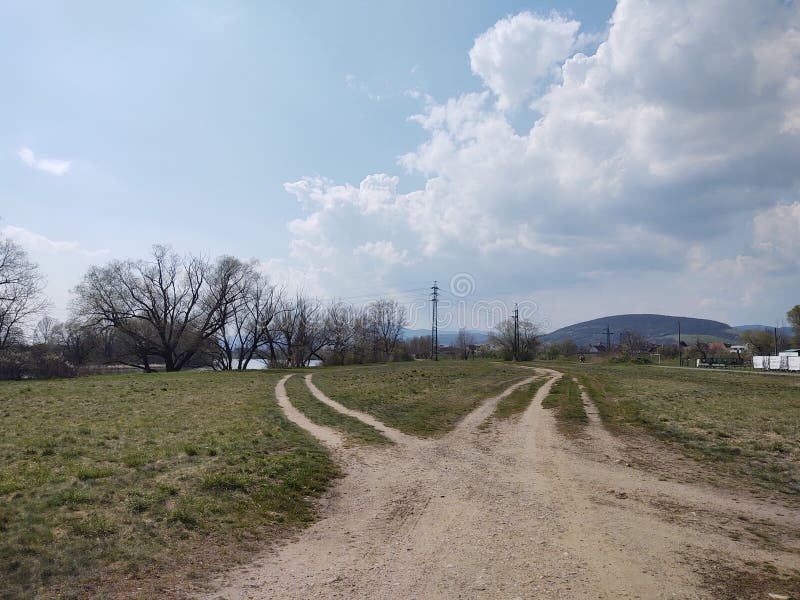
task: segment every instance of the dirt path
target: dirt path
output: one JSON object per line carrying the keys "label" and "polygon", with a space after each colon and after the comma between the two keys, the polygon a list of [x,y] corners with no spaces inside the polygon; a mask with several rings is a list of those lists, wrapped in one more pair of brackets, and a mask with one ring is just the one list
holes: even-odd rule
{"label": "dirt path", "polygon": [[[220,578],[208,599],[281,598],[717,598],[703,587],[698,567],[707,557],[721,555],[732,560],[770,561],[785,568],[799,555],[744,540],[734,541],[727,527],[736,527],[740,518],[769,520],[792,532],[800,528],[796,513],[755,499],[732,496],[711,488],[659,480],[656,476],[627,466],[622,445],[603,430],[597,418],[591,418],[588,435],[577,443],[558,434],[551,413],[541,408],[541,400],[560,373],[547,370],[548,380],[519,421],[504,421],[481,433],[475,428],[493,409],[500,397],[490,399],[465,418],[453,432],[438,440],[418,440],[379,424],[399,443],[387,448],[347,449],[316,426],[308,429],[333,448],[348,473],[331,491],[322,519],[298,535],[297,539]],[[286,405],[283,379],[276,389],[277,398],[292,420],[304,426]],[[701,526],[699,516],[714,519],[715,526]],[[759,598],[780,590],[764,589]]]}

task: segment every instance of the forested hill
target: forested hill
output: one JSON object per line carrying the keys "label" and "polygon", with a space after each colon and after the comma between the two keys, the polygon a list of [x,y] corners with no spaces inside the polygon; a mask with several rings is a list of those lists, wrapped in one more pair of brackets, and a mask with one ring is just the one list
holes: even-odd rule
{"label": "forested hill", "polygon": [[680,321],[682,341],[693,343],[698,336],[704,341],[716,341],[737,342],[739,333],[726,323],[705,319],[653,314],[627,314],[600,318],[572,325],[562,328],[543,336],[542,341],[549,343],[572,339],[580,346],[590,344],[606,344],[605,330],[608,326],[612,333],[612,343],[616,343],[618,334],[625,331],[637,332],[653,342],[674,343],[677,339],[678,322]]}

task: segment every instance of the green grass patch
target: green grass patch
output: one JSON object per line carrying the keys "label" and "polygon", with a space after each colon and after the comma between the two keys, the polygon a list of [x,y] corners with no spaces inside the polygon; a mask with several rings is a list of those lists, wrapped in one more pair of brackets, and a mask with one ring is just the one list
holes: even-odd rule
{"label": "green grass patch", "polygon": [[517,381],[531,374],[509,364],[485,361],[416,361],[402,363],[324,370],[314,375],[314,383],[331,398],[348,407],[369,413],[388,425],[410,434],[425,437],[439,435],[452,429],[458,421],[485,399],[497,394]]}
{"label": "green grass patch", "polygon": [[337,429],[343,432],[348,440],[353,443],[382,445],[391,443],[391,441],[374,428],[353,417],[341,413],[316,399],[308,389],[301,375],[296,375],[288,380],[286,384],[287,393],[292,404],[314,422],[323,425]]}
{"label": "green grass patch", "polygon": [[519,416],[527,409],[536,393],[546,382],[548,378],[540,377],[527,385],[522,386],[504,398],[499,401],[493,413],[479,427],[484,430],[493,420],[511,419]]}
{"label": "green grass patch", "polygon": [[564,375],[552,385],[548,394],[542,401],[542,407],[549,409],[555,409],[560,428],[574,432],[576,428],[586,424],[588,420],[582,401],[580,388],[576,380],[569,375]]}
{"label": "green grass patch", "polygon": [[597,406],[602,419],[611,428],[638,427],[678,446],[686,453],[745,485],[752,485],[794,496],[800,495],[800,377],[761,375],[747,372],[667,369],[650,366],[612,365],[594,364],[577,368],[573,365],[562,369],[578,377]]}
{"label": "green grass patch", "polygon": [[96,597],[109,597],[135,573],[148,573],[137,577],[144,597],[159,597],[156,585],[161,575],[188,573],[238,551],[236,543],[243,535],[270,539],[314,518],[314,500],[338,472],[325,450],[310,436],[286,420],[274,401],[274,385],[283,373],[188,373],[106,376],[61,380],[0,383],[0,599],[49,596],[84,597],[90,588]]}

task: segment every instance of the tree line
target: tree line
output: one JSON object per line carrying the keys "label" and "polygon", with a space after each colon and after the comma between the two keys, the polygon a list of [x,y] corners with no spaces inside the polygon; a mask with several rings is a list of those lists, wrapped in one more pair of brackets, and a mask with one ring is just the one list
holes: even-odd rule
{"label": "tree line", "polygon": [[[255,263],[224,255],[213,260],[189,254],[180,255],[168,246],[156,245],[146,259],[113,261],[89,269],[74,289],[69,318],[61,323],[46,315],[49,304],[44,296],[44,277],[19,245],[7,239],[0,240],[0,378],[68,376],[89,365],[122,365],[147,372],[205,367],[221,370],[245,370],[254,361],[262,361],[271,367],[307,367],[315,361],[336,365],[430,357],[431,337],[402,339],[408,316],[396,299],[380,298],[362,307],[340,301],[326,302],[300,292],[292,294],[263,274]],[[516,356],[521,360],[575,355],[579,350],[572,340],[542,348],[539,328],[534,322],[519,320],[516,336],[512,318],[497,324],[481,354],[511,360]],[[741,338],[758,352],[765,353],[776,344],[772,333],[748,331]],[[475,355],[477,346],[467,330],[460,330],[453,346],[456,356],[465,359]],[[647,341],[635,332],[626,332],[618,348],[635,354],[647,345]],[[800,304],[786,313],[800,346]],[[779,340],[784,347],[790,340]]]}
{"label": "tree line", "polygon": [[364,363],[409,358],[401,337],[407,321],[404,308],[394,299],[380,298],[361,308],[339,301],[325,303],[304,293],[290,294],[259,271],[255,262],[246,262],[227,255],[211,260],[189,254],[182,256],[167,246],[155,245],[148,259],[115,261],[89,269],[74,290],[69,317],[63,324],[45,315],[38,320],[31,335],[25,335],[33,317],[41,316],[48,306],[42,294],[44,278],[20,247],[6,239],[0,249],[0,376],[15,378],[26,376],[65,376],[73,368],[91,364],[125,365],[148,372],[156,370],[177,371],[187,368],[208,367],[220,370],[245,370],[253,360],[261,360],[273,367],[305,367],[317,360],[330,364]]}

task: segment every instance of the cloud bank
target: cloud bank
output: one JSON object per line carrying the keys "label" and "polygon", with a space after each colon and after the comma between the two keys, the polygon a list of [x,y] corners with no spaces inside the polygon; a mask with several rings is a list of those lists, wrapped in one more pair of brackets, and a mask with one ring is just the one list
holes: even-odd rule
{"label": "cloud bank", "polygon": [[[759,314],[771,322],[800,300],[797,275],[800,226],[800,20],[797,5],[776,0],[717,2],[620,0],[596,52],[584,55],[580,24],[559,15],[540,16],[526,12],[502,20],[478,37],[469,53],[471,68],[485,88],[441,101],[427,98],[422,111],[410,119],[424,129],[428,139],[397,161],[406,173],[424,178],[424,185],[408,193],[398,193],[399,177],[383,174],[366,175],[358,186],[315,177],[284,185],[299,201],[305,216],[290,223],[293,259],[318,273],[329,290],[370,276],[374,282],[424,281],[467,270],[476,278],[478,293],[499,297],[537,297],[556,324],[612,312],[645,311],[681,312],[735,320]],[[514,125],[519,114],[529,115],[534,125],[520,132]],[[585,295],[584,307],[563,297]]]}

